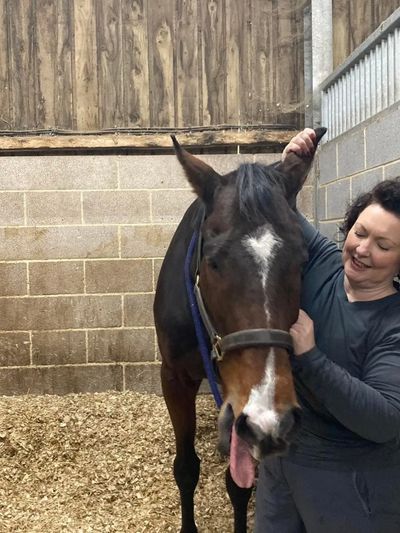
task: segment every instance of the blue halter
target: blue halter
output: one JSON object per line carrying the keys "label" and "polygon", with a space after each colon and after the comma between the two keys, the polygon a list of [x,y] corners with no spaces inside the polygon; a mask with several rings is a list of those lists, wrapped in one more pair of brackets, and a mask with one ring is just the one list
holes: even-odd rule
{"label": "blue halter", "polygon": [[[241,330],[221,336],[215,330],[206,309],[201,293],[199,283],[199,273],[201,254],[201,236],[198,230],[194,230],[185,260],[184,271],[186,288],[198,343],[204,367],[217,407],[220,408],[223,402],[217,385],[213,362],[222,360],[225,353],[231,350],[254,347],[277,347],[285,349],[289,355],[293,352],[293,343],[290,334],[285,330],[266,328],[261,328]],[[193,253],[197,247],[196,268],[196,280],[194,284],[191,274],[191,268]],[[204,212],[201,219],[204,220]]]}
{"label": "blue halter", "polygon": [[195,296],[194,285],[191,274],[190,269],[194,251],[198,242],[198,231],[195,230],[191,239],[185,260],[184,268],[185,282],[191,312],[194,324],[197,339],[202,359],[205,372],[217,407],[220,408],[223,402],[220,392],[218,388],[214,369],[211,354],[211,348],[210,343],[205,339],[208,339]]}

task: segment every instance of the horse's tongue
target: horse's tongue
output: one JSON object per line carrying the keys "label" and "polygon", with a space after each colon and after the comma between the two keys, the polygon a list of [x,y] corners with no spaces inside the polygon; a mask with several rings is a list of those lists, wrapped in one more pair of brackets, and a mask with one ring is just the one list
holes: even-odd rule
{"label": "horse's tongue", "polygon": [[253,486],[255,475],[255,468],[253,460],[250,454],[248,446],[237,434],[234,425],[232,429],[230,452],[230,470],[232,478],[237,485],[242,488],[249,488]]}

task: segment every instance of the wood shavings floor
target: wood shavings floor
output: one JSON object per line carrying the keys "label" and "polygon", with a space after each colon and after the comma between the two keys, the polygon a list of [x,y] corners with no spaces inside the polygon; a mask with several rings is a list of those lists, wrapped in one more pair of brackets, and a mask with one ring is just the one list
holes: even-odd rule
{"label": "wood shavings floor", "polygon": [[[0,397],[0,533],[126,533],[162,533],[179,531],[180,513],[178,492],[171,473],[175,447],[171,425],[163,399],[154,395],[146,395],[131,392],[59,396]],[[211,396],[199,396],[197,402],[198,417],[197,452],[202,461],[200,481],[196,493],[196,519],[200,533],[229,533],[233,531],[232,511],[224,483],[226,463],[216,451],[216,410]],[[254,503],[252,499],[249,511],[249,532],[253,525]]]}

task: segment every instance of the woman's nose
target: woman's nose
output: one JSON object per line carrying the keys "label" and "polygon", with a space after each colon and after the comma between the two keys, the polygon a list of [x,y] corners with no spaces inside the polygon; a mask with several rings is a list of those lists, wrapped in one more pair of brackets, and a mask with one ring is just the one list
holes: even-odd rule
{"label": "woman's nose", "polygon": [[356,248],[356,252],[361,256],[369,256],[370,254],[370,246],[369,242],[365,241],[361,242]]}

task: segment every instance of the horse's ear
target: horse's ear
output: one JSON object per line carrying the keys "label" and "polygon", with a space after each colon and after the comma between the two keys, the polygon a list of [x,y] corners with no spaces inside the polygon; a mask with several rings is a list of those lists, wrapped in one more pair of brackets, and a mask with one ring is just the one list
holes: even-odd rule
{"label": "horse's ear", "polygon": [[189,181],[193,187],[196,194],[207,204],[211,203],[216,186],[218,185],[221,177],[213,168],[201,160],[191,154],[181,147],[175,136],[171,135],[177,157],[182,166]]}
{"label": "horse's ear", "polygon": [[306,155],[300,156],[293,152],[288,153],[284,161],[279,163],[276,168],[284,175],[284,185],[288,202],[293,208],[295,205],[296,197],[303,185],[310,170],[315,152],[319,142],[328,129],[321,127],[315,129],[314,151],[311,155],[307,156]]}

